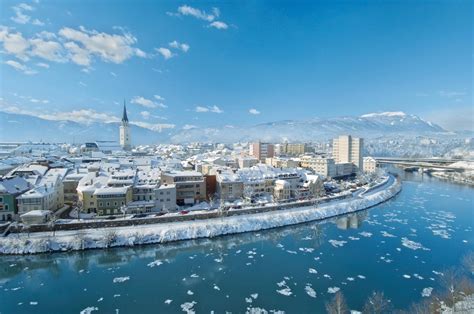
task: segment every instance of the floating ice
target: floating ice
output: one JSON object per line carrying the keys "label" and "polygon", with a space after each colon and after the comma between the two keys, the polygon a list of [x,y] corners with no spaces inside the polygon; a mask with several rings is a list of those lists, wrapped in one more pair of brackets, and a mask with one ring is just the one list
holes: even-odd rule
{"label": "floating ice", "polygon": [[428,288],[424,288],[421,293],[422,297],[430,297],[433,289],[432,287],[426,287]]}
{"label": "floating ice", "polygon": [[364,237],[371,237],[372,235],[372,233],[368,232],[360,232],[359,234]]}
{"label": "floating ice", "polygon": [[410,279],[412,277],[410,275],[404,274],[403,277],[407,279]]}
{"label": "floating ice", "polygon": [[200,276],[194,273],[189,277],[193,278],[197,278]]}
{"label": "floating ice", "polygon": [[309,296],[313,298],[316,298],[317,295],[315,290],[308,284],[305,287],[305,291],[308,295]]}
{"label": "floating ice", "polygon": [[98,299],[97,302],[101,302],[105,299],[102,297]]}
{"label": "floating ice", "polygon": [[330,279],[331,279],[331,276],[327,274],[324,274],[323,277]]}
{"label": "floating ice", "polygon": [[254,293],[252,295],[251,293],[251,297],[254,299],[257,299],[258,297],[258,293]]}
{"label": "floating ice", "polygon": [[415,250],[421,249],[424,250],[431,250],[422,246],[422,244],[408,239],[409,238],[403,237],[401,240],[403,246],[404,246],[410,249]]}
{"label": "floating ice", "polygon": [[252,298],[248,297],[245,298],[246,303],[252,303],[253,302]]}
{"label": "floating ice", "polygon": [[216,284],[215,286],[214,284],[213,289],[220,291],[220,289]]}
{"label": "floating ice", "polygon": [[299,248],[300,251],[307,253],[312,253],[314,250],[314,248]]}
{"label": "floating ice", "polygon": [[327,291],[327,292],[332,294],[336,293],[341,289],[338,287],[329,287]]}
{"label": "floating ice", "polygon": [[188,314],[194,314],[195,312],[193,308],[197,303],[196,301],[191,301],[193,302],[187,302],[180,305],[181,308],[183,312],[186,312]]}
{"label": "floating ice", "polygon": [[122,283],[129,280],[131,278],[128,276],[124,277],[117,277],[113,279],[113,283]]}
{"label": "floating ice", "polygon": [[32,301],[31,300],[30,305],[36,305],[39,303],[36,301]]}
{"label": "floating ice", "polygon": [[164,263],[160,260],[156,260],[147,264],[148,267],[153,267],[151,268],[156,267],[161,265]]}
{"label": "floating ice", "polygon": [[316,269],[310,268],[309,268],[308,272],[312,274],[317,274],[318,273]]}
{"label": "floating ice", "polygon": [[88,307],[84,309],[79,313],[82,314],[89,314],[94,311],[98,311],[99,310],[98,307]]}
{"label": "floating ice", "polygon": [[333,246],[336,247],[340,247],[345,246],[343,245],[347,243],[347,241],[339,240],[331,240],[327,241]]}
{"label": "floating ice", "polygon": [[164,303],[169,305],[170,304],[171,304],[173,300],[169,299],[168,299],[164,301]]}
{"label": "floating ice", "polygon": [[347,277],[346,279],[349,281],[353,281],[356,280],[352,277]]}
{"label": "floating ice", "polygon": [[385,237],[396,237],[396,236],[385,231],[381,231],[382,236]]}
{"label": "floating ice", "polygon": [[278,290],[275,291],[278,293],[286,296],[290,296],[292,293],[291,289],[288,287]]}
{"label": "floating ice", "polygon": [[362,279],[366,279],[366,277],[362,275],[357,275],[358,278]]}
{"label": "floating ice", "polygon": [[187,293],[189,295],[194,295],[194,293],[190,290],[188,290]]}

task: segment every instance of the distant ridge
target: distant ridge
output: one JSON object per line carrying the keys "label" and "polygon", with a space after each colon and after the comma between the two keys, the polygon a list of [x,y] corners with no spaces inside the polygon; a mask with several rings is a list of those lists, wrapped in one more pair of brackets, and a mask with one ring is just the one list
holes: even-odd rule
{"label": "distant ridge", "polygon": [[[453,134],[438,125],[424,120],[420,117],[402,112],[383,112],[379,113],[370,113],[359,116],[352,116],[329,118],[315,118],[307,120],[288,120],[265,123],[251,126],[193,127],[187,127],[171,129],[165,129],[161,132],[151,130],[134,125],[131,128],[133,144],[138,144],[202,142],[219,142],[226,143],[259,140],[276,142],[289,141],[312,141],[330,138],[340,134],[349,134],[369,138],[382,136],[443,135]],[[0,141],[36,141],[65,142],[81,142],[99,140],[118,140],[118,123],[98,123],[84,124],[68,121],[51,121],[32,116],[0,112]]]}

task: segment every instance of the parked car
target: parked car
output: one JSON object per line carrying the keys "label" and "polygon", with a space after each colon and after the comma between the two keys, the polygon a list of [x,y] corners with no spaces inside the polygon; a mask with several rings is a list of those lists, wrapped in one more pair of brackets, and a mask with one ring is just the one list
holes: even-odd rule
{"label": "parked car", "polygon": [[187,210],[184,210],[180,211],[181,216],[182,215],[185,215],[189,213],[189,211]]}

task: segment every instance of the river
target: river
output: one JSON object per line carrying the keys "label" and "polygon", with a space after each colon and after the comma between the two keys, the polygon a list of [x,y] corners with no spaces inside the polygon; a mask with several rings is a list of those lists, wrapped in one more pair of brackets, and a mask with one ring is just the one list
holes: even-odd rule
{"label": "river", "polygon": [[373,291],[383,291],[395,308],[406,309],[410,304],[422,300],[422,290],[437,292],[440,284],[440,272],[449,267],[459,267],[463,255],[474,250],[474,188],[415,174],[404,174],[402,192],[388,202],[365,211],[321,222],[315,222],[265,231],[201,240],[128,248],[22,256],[0,256],[0,313],[79,313],[84,310],[98,309],[96,313],[172,313],[186,310],[201,313],[245,312],[252,309],[278,310],[290,313],[317,313],[325,311],[325,305],[338,289],[342,291],[351,309],[361,310],[368,295]]}

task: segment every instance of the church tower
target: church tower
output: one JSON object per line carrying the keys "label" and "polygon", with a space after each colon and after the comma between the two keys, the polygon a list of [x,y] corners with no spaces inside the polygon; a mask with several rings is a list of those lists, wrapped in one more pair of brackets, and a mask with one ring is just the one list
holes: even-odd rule
{"label": "church tower", "polygon": [[129,121],[127,115],[126,106],[124,101],[123,113],[122,122],[120,128],[120,144],[123,150],[130,150],[131,148],[131,141],[130,134]]}

